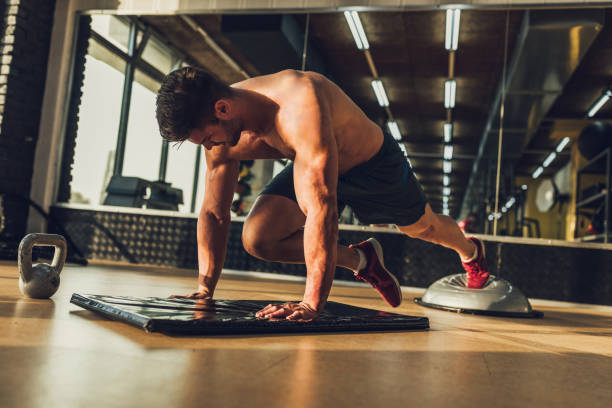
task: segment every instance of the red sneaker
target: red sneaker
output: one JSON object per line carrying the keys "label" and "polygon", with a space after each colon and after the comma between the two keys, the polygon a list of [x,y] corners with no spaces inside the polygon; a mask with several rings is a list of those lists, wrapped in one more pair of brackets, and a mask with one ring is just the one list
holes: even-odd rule
{"label": "red sneaker", "polygon": [[402,295],[399,283],[395,277],[385,268],[384,263],[382,248],[379,242],[374,237],[360,243],[349,245],[349,248],[358,248],[365,254],[367,261],[366,267],[355,273],[355,277],[368,283],[374,287],[388,304],[393,307],[399,306],[402,300]]}
{"label": "red sneaker", "polygon": [[489,276],[488,268],[487,268],[485,256],[485,250],[482,241],[474,237],[467,237],[476,244],[478,253],[475,259],[469,262],[462,262],[463,267],[467,274],[467,287],[470,288],[477,289],[482,288],[487,281]]}

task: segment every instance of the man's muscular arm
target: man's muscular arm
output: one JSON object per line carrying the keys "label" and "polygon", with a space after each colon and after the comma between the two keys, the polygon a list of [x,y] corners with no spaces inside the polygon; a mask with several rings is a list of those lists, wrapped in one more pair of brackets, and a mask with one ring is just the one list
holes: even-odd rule
{"label": "man's muscular arm", "polygon": [[298,95],[299,103],[279,114],[279,134],[296,152],[294,163],[294,183],[298,204],[306,216],[304,231],[304,252],[307,271],[306,285],[303,302],[299,305],[293,304],[271,305],[259,312],[258,316],[278,318],[285,317],[289,319],[311,319],[317,316],[325,306],[331,288],[337,261],[337,245],[338,225],[337,202],[338,159],[336,142],[331,128],[328,108],[317,94],[316,84],[308,83]]}
{"label": "man's muscular arm", "polygon": [[[197,228],[198,256],[198,291],[186,296],[173,296],[176,297],[197,299],[212,298],[214,291],[220,276],[225,259],[231,219],[230,206],[235,191],[239,169],[239,163],[235,160],[222,160],[212,151],[206,151],[207,166],[205,191],[203,203],[198,217]],[[212,150],[224,149],[222,147]]]}

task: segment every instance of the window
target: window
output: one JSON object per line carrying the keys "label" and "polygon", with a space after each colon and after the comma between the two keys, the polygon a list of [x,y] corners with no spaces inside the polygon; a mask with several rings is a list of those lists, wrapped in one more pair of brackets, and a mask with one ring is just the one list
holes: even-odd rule
{"label": "window", "polygon": [[[112,173],[120,113],[120,105],[116,102],[121,100],[124,78],[121,61],[114,60],[111,65],[104,58],[98,59],[91,55],[86,56],[84,83],[79,116],[78,129],[72,177],[72,192],[70,202],[97,205],[101,204],[104,189],[109,178]],[[94,53],[99,57],[105,53]]]}
{"label": "window", "polygon": [[182,212],[191,212],[191,206],[193,183],[195,171],[197,145],[187,141],[180,144],[170,144],[169,149],[167,173],[166,182],[171,183],[174,188],[180,188],[183,192],[183,196],[184,204],[178,209]]}
{"label": "window", "polygon": [[142,58],[160,71],[166,74],[170,72],[175,63],[178,59],[173,54],[170,49],[155,38],[150,38],[143,51]]}
{"label": "window", "polygon": [[129,34],[130,28],[128,23],[115,16],[105,15],[93,15],[92,20],[91,27],[96,33],[100,35],[126,53],[128,49]]}
{"label": "window", "polygon": [[135,80],[132,85],[132,91],[128,122],[124,162],[122,175],[139,177],[149,181],[156,181],[159,175],[160,155],[162,144],[162,140],[155,115],[155,102],[156,94],[152,91]]}
{"label": "window", "polygon": [[[205,159],[202,153],[199,185],[194,188],[197,146],[185,142],[179,149],[173,146],[164,150],[155,115],[156,94],[163,78],[172,68],[186,63],[180,51],[163,42],[152,29],[143,27],[142,23],[130,18],[95,14],[92,18],[92,29],[86,61],[71,186],[72,195],[69,202],[96,205],[102,204],[108,182],[114,174],[137,177],[150,181],[157,181],[161,177],[173,187],[183,190],[183,204],[178,208],[183,212],[190,212],[193,194],[199,194],[196,209],[201,203],[204,189]],[[128,51],[137,49],[144,39],[143,50],[140,57]],[[165,177],[161,167],[163,162],[167,162]],[[130,91],[130,100],[124,100],[125,91]],[[117,151],[123,151],[122,157],[117,156]],[[150,36],[143,35],[148,31]]]}

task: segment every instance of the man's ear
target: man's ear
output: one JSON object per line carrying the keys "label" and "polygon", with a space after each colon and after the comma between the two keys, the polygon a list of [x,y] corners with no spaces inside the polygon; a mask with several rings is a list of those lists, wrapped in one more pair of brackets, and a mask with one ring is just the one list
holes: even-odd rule
{"label": "man's ear", "polygon": [[214,109],[215,117],[222,120],[226,120],[230,119],[231,115],[231,108],[230,104],[227,100],[223,99],[220,99],[215,102]]}

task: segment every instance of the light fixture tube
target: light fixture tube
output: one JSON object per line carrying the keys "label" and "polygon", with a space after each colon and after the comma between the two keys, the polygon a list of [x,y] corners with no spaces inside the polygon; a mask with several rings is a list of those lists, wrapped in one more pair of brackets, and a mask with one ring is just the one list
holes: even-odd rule
{"label": "light fixture tube", "polygon": [[446,160],[452,160],[453,152],[453,146],[451,145],[445,145],[444,148],[443,154],[443,158]]}
{"label": "light fixture tube", "polygon": [[385,91],[381,80],[372,80],[371,84],[378,101],[378,102],[381,107],[385,107],[389,106],[389,102]]}
{"label": "light fixture tube", "polygon": [[543,167],[547,167],[553,162],[557,155],[557,153],[555,152],[551,152],[544,161],[542,165]]}
{"label": "light fixture tube", "polygon": [[556,149],[555,149],[557,153],[560,153],[570,141],[570,138],[565,136],[557,146]]}
{"label": "light fixture tube", "polygon": [[444,208],[443,211],[443,215],[449,216],[447,215],[451,214],[449,213],[449,209],[448,208]]}
{"label": "light fixture tube", "polygon": [[542,166],[540,166],[533,172],[532,177],[533,179],[537,179],[542,173],[544,169]]}
{"label": "light fixture tube", "polygon": [[452,140],[453,124],[451,123],[445,123],[444,126],[444,142],[446,143],[450,143]]}
{"label": "light fixture tube", "polygon": [[408,157],[408,154],[406,150],[405,146],[402,142],[398,142],[400,149],[404,154],[410,166],[411,167],[412,167],[411,163]]}
{"label": "light fixture tube", "polygon": [[450,177],[448,175],[444,175],[443,178],[443,185],[445,186],[449,186],[450,182]]}
{"label": "light fixture tube", "polygon": [[361,50],[365,50],[369,49],[369,44],[359,16],[356,11],[345,11],[344,14],[350,30],[352,34],[356,44],[357,48]]}
{"label": "light fixture tube", "polygon": [[445,96],[444,105],[446,109],[453,108],[454,108],[455,104],[456,90],[456,81],[452,79],[450,80],[446,80],[445,83]]}
{"label": "light fixture tube", "polygon": [[515,197],[511,197],[507,202],[505,205],[505,207],[510,208],[513,206],[516,201]]}
{"label": "light fixture tube", "polygon": [[460,9],[448,9],[446,13],[446,27],[445,44],[445,48],[450,51],[455,51],[458,47],[458,41],[460,22]]}
{"label": "light fixture tube", "polygon": [[447,205],[449,200],[449,197],[447,196],[443,196],[443,203]]}
{"label": "light fixture tube", "polygon": [[594,116],[606,103],[612,96],[612,92],[610,90],[606,90],[601,96],[588,111],[587,115],[589,118]]}
{"label": "light fixture tube", "polygon": [[352,11],[351,13],[357,29],[357,31],[363,45],[363,49],[369,49],[369,43],[364,29],[361,22],[359,15],[356,11]]}
{"label": "light fixture tube", "polygon": [[449,196],[450,194],[450,187],[443,187],[442,191],[444,196]]}
{"label": "light fixture tube", "polygon": [[387,124],[389,131],[393,137],[396,141],[400,141],[402,140],[402,136],[397,123],[396,121],[388,121]]}
{"label": "light fixture tube", "polygon": [[452,166],[451,161],[446,160],[444,161],[443,162],[443,172],[446,174],[450,174],[452,170]]}

